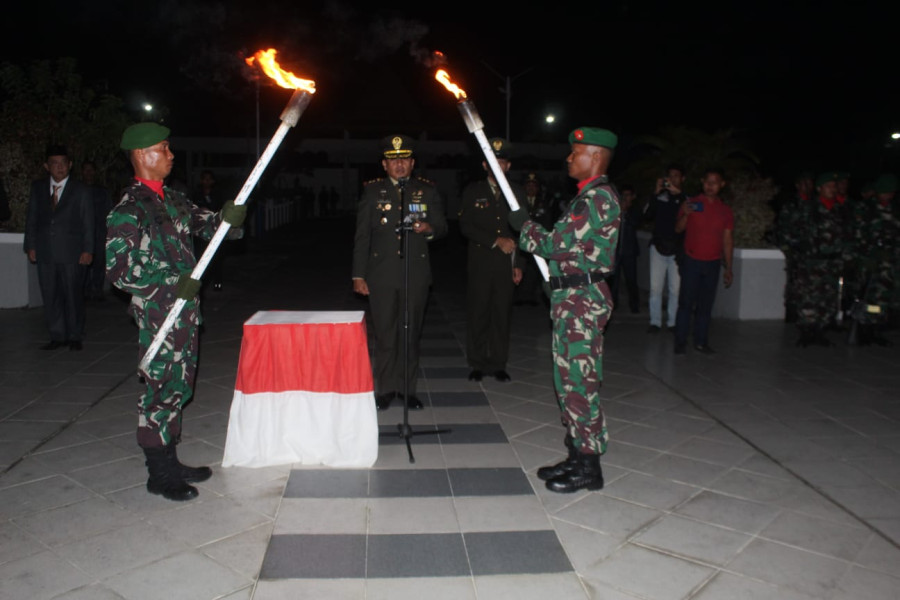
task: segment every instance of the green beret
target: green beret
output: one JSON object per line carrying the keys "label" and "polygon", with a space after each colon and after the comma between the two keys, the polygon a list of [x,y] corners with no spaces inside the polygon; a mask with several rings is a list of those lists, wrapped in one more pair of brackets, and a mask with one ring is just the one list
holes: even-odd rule
{"label": "green beret", "polygon": [[169,137],[170,129],[164,126],[151,122],[142,122],[130,126],[123,132],[120,147],[125,150],[141,149],[149,147],[163,141]]}
{"label": "green beret", "polygon": [[817,187],[825,184],[831,182],[835,182],[839,180],[840,173],[834,172],[827,172],[819,174],[815,181],[815,184]]}
{"label": "green beret", "polygon": [[510,144],[507,140],[497,137],[490,140],[490,145],[496,157],[496,158],[509,160],[510,156]]}
{"label": "green beret", "polygon": [[577,143],[600,146],[613,149],[617,146],[617,136],[612,132],[605,129],[589,127],[581,127],[571,132],[569,136],[569,144]]}
{"label": "green beret", "polygon": [[382,140],[382,150],[384,158],[408,158],[413,156],[414,146],[414,140],[406,135],[399,135],[388,136]]}
{"label": "green beret", "polygon": [[898,178],[892,174],[883,174],[878,177],[873,184],[873,188],[876,193],[885,193],[896,192],[900,186],[898,183]]}

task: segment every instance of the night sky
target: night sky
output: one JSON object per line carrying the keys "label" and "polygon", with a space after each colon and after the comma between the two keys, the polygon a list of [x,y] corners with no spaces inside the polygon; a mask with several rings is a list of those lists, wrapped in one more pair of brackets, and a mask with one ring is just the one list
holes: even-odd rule
{"label": "night sky", "polygon": [[[4,59],[23,64],[38,58],[74,56],[87,80],[102,83],[135,109],[145,99],[168,108],[168,121],[176,135],[248,135],[255,131],[256,86],[243,75],[241,57],[262,47],[276,47],[284,67],[316,81],[318,91],[297,129],[301,135],[375,137],[398,130],[435,139],[467,138],[468,134],[452,99],[435,80],[422,59],[439,49],[447,56],[449,73],[467,92],[484,119],[487,135],[504,135],[507,99],[500,89],[511,78],[510,115],[512,140],[564,140],[569,130],[582,124],[609,127],[624,139],[654,132],[665,125],[685,125],[710,131],[730,129],[754,146],[768,172],[782,174],[801,167],[866,171],[893,164],[900,149],[885,149],[889,133],[900,126],[895,90],[898,40],[885,2],[813,2],[697,3],[600,1],[575,9],[572,3],[546,3],[498,16],[496,3],[393,3],[394,9],[373,7],[381,3],[273,1],[245,2],[162,1],[138,4],[108,0],[49,2],[22,4],[23,16],[3,18]],[[260,89],[262,132],[273,131],[290,92],[265,86]],[[552,129],[542,119],[549,110],[559,117]]]}

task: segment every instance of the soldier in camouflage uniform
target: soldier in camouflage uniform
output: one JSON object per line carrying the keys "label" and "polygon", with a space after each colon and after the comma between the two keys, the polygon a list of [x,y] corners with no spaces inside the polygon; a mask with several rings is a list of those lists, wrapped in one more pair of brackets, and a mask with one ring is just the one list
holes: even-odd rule
{"label": "soldier in camouflage uniform", "polygon": [[[459,222],[461,234],[468,239],[467,256],[467,299],[466,320],[467,360],[471,369],[468,380],[481,381],[485,373],[491,373],[498,381],[505,382],[511,379],[506,370],[509,353],[511,308],[515,287],[522,279],[522,259],[519,255],[515,238],[508,222],[509,206],[487,163],[483,161],[483,167],[488,173],[487,178],[472,182],[463,190]],[[510,168],[509,143],[501,138],[493,138],[490,142],[499,166],[505,174]],[[518,186],[510,186],[520,204],[525,196]]]}
{"label": "soldier in camouflage uniform", "polygon": [[854,302],[850,313],[858,330],[855,341],[861,345],[875,344],[891,345],[883,334],[891,313],[898,308],[898,265],[900,261],[900,224],[893,201],[899,186],[895,175],[882,175],[873,184],[875,196],[856,202],[853,223],[853,253],[858,271],[854,281],[858,282],[853,291]]}
{"label": "soldier in camouflage uniform", "polygon": [[826,173],[816,177],[816,199],[805,205],[806,209],[799,211],[794,228],[798,260],[798,267],[796,284],[799,303],[797,324],[800,331],[798,345],[805,347],[811,344],[827,346],[831,344],[824,332],[840,309],[839,282],[842,274],[846,248],[845,240],[847,223],[845,213],[837,195],[838,174]]}
{"label": "soldier in camouflage uniform", "polygon": [[247,209],[231,202],[218,214],[193,205],[185,195],[162,184],[171,170],[174,157],[168,146],[169,128],[148,122],[130,126],[123,134],[121,146],[127,153],[135,172],[135,178],[124,190],[122,199],[107,217],[106,262],[107,276],[112,285],[132,295],[129,312],[138,325],[140,358],[144,355],[173,304],[180,298],[188,301],[154,359],[139,374],[146,388],[139,402],[137,442],[144,452],[149,474],[147,490],[171,500],[191,500],[199,493],[190,483],[207,480],[212,474],[208,467],[189,467],[179,463],[175,447],[181,436],[182,409],[192,396],[197,362],[200,281],[189,276],[196,264],[192,241],[193,233],[210,239],[223,219],[236,228],[242,224]]}
{"label": "soldier in camouflage uniform", "polygon": [[[420,178],[410,178],[415,164],[413,140],[403,134],[384,138],[382,145],[382,165],[388,177],[366,182],[358,207],[352,266],[352,282],[354,292],[368,297],[375,338],[374,365],[377,409],[384,410],[407,389],[409,395],[404,399],[409,409],[422,409],[423,405],[416,395],[420,338],[432,279],[428,243],[447,235],[447,226],[442,200],[433,182]],[[408,297],[409,325],[408,371],[404,373],[404,306]],[[407,220],[409,285],[405,287],[405,263],[402,249],[403,239],[403,219]]]}
{"label": "soldier in camouflage uniform", "polygon": [[797,286],[798,266],[798,250],[796,246],[799,242],[796,234],[798,225],[798,219],[807,210],[807,204],[811,202],[814,189],[813,174],[804,172],[798,175],[795,181],[795,195],[783,203],[778,212],[776,224],[776,236],[778,245],[785,256],[786,283],[784,292],[785,322],[796,323],[798,307],[801,299]]}
{"label": "soldier in camouflage uniform", "polygon": [[561,463],[539,469],[537,474],[551,491],[566,493],[580,489],[599,490],[604,484],[599,458],[607,449],[608,433],[599,395],[602,378],[603,332],[612,310],[610,289],[605,280],[614,270],[614,258],[620,222],[620,207],[617,191],[610,185],[606,173],[617,142],[617,136],[604,128],[578,128],[568,136],[572,149],[567,159],[569,176],[577,180],[579,192],[550,231],[529,219],[525,208],[510,213],[510,222],[520,233],[519,244],[526,251],[546,258],[551,276],[549,284],[553,330],[554,383],[566,432],[565,442],[569,456]]}

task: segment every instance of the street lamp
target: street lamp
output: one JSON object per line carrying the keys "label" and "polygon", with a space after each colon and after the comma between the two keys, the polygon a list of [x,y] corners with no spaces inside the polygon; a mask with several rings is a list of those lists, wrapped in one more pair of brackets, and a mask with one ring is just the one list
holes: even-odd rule
{"label": "street lamp", "polygon": [[512,81],[524,75],[533,70],[533,67],[528,68],[517,75],[512,77],[502,75],[487,63],[482,61],[487,68],[501,79],[505,81],[505,88],[500,88],[501,93],[505,94],[506,100],[506,131],[505,136],[508,141],[510,141],[510,102],[512,92],[511,87]]}

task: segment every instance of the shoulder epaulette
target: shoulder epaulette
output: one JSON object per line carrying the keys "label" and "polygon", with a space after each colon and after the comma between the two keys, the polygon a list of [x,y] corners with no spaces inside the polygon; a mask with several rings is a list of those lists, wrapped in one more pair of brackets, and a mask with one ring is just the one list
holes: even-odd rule
{"label": "shoulder epaulette", "polygon": [[434,182],[428,179],[418,176],[416,176],[416,180],[425,184],[433,186],[436,184]]}
{"label": "shoulder epaulette", "polygon": [[379,182],[384,180],[383,176],[378,178],[372,179],[365,182],[362,184],[365,186],[378,182]]}

